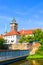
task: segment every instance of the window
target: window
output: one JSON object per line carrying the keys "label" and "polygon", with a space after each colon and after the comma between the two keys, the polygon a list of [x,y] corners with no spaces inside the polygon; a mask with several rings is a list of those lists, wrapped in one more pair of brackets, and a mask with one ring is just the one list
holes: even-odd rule
{"label": "window", "polygon": [[14,40],[11,40],[11,42],[14,42]]}

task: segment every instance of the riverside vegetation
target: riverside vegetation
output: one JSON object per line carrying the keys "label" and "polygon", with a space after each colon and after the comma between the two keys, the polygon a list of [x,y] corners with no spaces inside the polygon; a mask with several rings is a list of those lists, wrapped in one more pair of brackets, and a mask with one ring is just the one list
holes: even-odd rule
{"label": "riverside vegetation", "polygon": [[27,59],[34,59],[39,58],[43,58],[43,31],[41,29],[37,29],[33,31],[33,36],[28,36],[30,35],[26,36],[24,35],[20,37],[19,43],[20,42],[21,43],[25,42],[29,42],[29,43],[34,41],[37,42],[38,42],[42,45],[40,46],[39,46],[38,50],[34,53],[36,54],[30,55],[28,55]]}
{"label": "riverside vegetation", "polygon": [[[41,45],[38,49],[34,55],[30,55],[26,58],[31,58],[29,59],[34,58],[43,58],[43,31],[41,29],[37,29],[33,31],[33,35],[31,36],[27,35],[26,37],[26,35],[22,35],[20,38],[19,42],[21,43],[26,42],[31,42],[35,41],[36,43],[36,41],[40,43]],[[0,49],[3,49],[4,47],[5,40],[2,38],[0,38]]]}
{"label": "riverside vegetation", "polygon": [[0,38],[0,50],[7,50],[9,48],[7,47],[6,46],[4,43],[6,43],[6,41],[8,41],[3,38]]}

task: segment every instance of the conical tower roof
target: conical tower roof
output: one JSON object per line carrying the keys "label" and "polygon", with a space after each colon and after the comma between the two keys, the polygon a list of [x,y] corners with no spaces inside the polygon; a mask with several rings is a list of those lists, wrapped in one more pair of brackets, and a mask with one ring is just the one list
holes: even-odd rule
{"label": "conical tower roof", "polygon": [[10,24],[17,24],[15,19],[13,17],[13,19]]}

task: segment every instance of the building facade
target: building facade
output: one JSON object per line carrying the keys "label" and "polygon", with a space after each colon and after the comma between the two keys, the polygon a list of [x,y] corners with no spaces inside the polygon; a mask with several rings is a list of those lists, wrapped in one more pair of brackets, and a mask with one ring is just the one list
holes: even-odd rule
{"label": "building facade", "polygon": [[13,30],[17,31],[18,29],[18,24],[17,24],[15,19],[13,19],[10,24],[10,31],[14,31]]}
{"label": "building facade", "polygon": [[19,34],[17,30],[18,30],[18,24],[17,24],[15,19],[13,19],[10,24],[10,31],[4,34],[3,38],[7,41],[6,42],[5,44],[13,44],[18,43],[19,38]]}
{"label": "building facade", "polygon": [[15,19],[13,19],[10,24],[10,31],[5,33],[3,36],[3,37],[6,41],[5,45],[6,44],[14,44],[18,43],[21,35],[30,35],[31,37],[32,33],[33,30],[22,30],[18,31],[18,24],[17,24]]}

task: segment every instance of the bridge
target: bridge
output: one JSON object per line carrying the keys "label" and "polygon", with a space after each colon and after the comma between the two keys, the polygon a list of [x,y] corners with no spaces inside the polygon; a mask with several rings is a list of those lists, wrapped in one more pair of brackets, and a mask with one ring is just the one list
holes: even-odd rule
{"label": "bridge", "polygon": [[18,61],[26,58],[27,55],[28,57],[29,51],[30,50],[3,50],[5,51],[0,51],[0,63],[1,65],[5,64],[9,64],[9,63]]}

